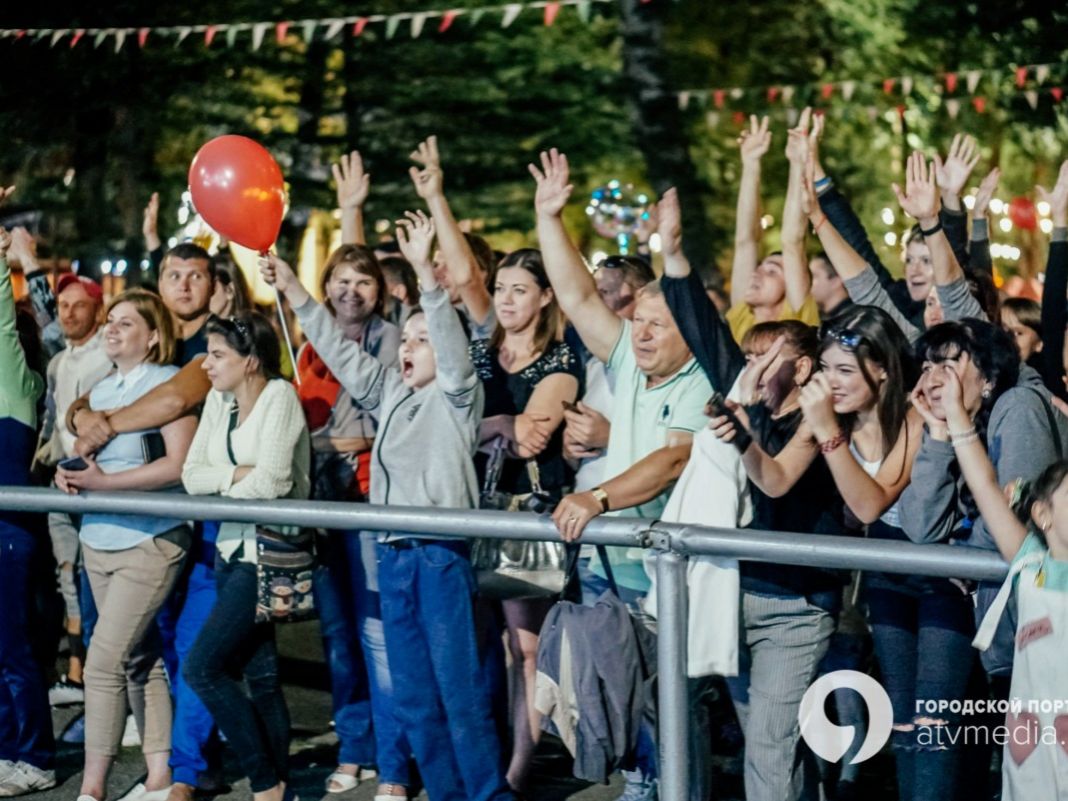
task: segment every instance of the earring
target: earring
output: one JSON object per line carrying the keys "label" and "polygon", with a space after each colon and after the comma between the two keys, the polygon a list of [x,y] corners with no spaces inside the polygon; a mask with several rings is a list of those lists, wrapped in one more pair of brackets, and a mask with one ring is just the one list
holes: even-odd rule
{"label": "earring", "polygon": [[981,395],[983,399],[989,399],[992,393],[990,387],[984,387],[982,391]]}

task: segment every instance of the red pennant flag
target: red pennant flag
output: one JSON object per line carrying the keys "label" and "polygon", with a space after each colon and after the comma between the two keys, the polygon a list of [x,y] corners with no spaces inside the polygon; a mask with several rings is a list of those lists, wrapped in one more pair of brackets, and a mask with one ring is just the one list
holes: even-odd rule
{"label": "red pennant flag", "polygon": [[769,103],[774,103],[780,94],[781,90],[780,88],[775,86],[770,86],[767,91],[767,99]]}
{"label": "red pennant flag", "polygon": [[896,108],[899,118],[903,120],[905,115],[906,109],[906,105],[902,104],[898,104]]}
{"label": "red pennant flag", "polygon": [[15,35],[15,39],[17,40],[22,38],[26,35],[26,31],[24,30],[18,30]]}
{"label": "red pennant flag", "polygon": [[713,95],[714,105],[718,108],[723,108],[725,101],[725,90],[719,89],[713,91]]}
{"label": "red pennant flag", "polygon": [[981,114],[985,112],[986,106],[986,99],[981,96],[977,96],[972,99],[972,103],[977,113]]}
{"label": "red pennant flag", "polygon": [[457,10],[450,10],[443,13],[438,29],[439,33],[444,33],[450,28],[457,15]]}
{"label": "red pennant flag", "polygon": [[1064,92],[1063,88],[1059,87],[1051,87],[1050,92],[1056,102],[1058,103],[1063,99]]}
{"label": "red pennant flag", "polygon": [[733,121],[736,126],[741,126],[745,124],[746,115],[741,111],[735,111],[732,117]]}
{"label": "red pennant flag", "polygon": [[544,12],[544,24],[547,28],[552,26],[560,10],[560,2],[548,2],[545,7]]}
{"label": "red pennant flag", "polygon": [[1018,88],[1023,88],[1026,84],[1027,81],[1028,67],[1024,66],[1020,67],[1017,67],[1015,71],[1016,79],[1016,84]]}
{"label": "red pennant flag", "polygon": [[368,22],[368,18],[364,17],[360,17],[353,24],[352,32],[354,37],[359,37],[364,30]]}
{"label": "red pennant flag", "polygon": [[208,25],[205,31],[205,45],[210,47],[217,32],[217,26],[213,25]]}
{"label": "red pennant flag", "polygon": [[74,48],[80,40],[85,34],[85,29],[78,29],[74,31],[70,44],[70,48]]}
{"label": "red pennant flag", "polygon": [[137,36],[139,45],[142,48],[144,48],[150,31],[150,28],[143,27],[138,30]]}
{"label": "red pennant flag", "polygon": [[896,78],[886,78],[883,82],[883,89],[884,93],[888,95],[892,93],[896,82]]}
{"label": "red pennant flag", "polygon": [[950,72],[945,74],[945,85],[948,92],[952,93],[956,91],[958,80],[957,73]]}
{"label": "red pennant flag", "polygon": [[276,25],[276,42],[280,45],[284,43],[290,24],[289,22],[278,22]]}
{"label": "red pennant flag", "polygon": [[834,83],[827,83],[822,85],[821,90],[821,97],[825,100],[830,99],[833,94],[834,90]]}

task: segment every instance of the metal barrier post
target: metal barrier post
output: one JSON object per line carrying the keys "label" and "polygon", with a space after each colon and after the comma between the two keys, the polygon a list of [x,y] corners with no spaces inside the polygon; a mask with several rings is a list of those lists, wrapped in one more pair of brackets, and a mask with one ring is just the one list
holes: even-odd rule
{"label": "metal barrier post", "polygon": [[689,775],[689,706],[686,674],[687,654],[687,586],[686,581],[687,557],[671,550],[660,550],[657,555],[656,567],[657,585],[657,638],[658,704],[660,771],[659,798],[663,801],[688,801]]}

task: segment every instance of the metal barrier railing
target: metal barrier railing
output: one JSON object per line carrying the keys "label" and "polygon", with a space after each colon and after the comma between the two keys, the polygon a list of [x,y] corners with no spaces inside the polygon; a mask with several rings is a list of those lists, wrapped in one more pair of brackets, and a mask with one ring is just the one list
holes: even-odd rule
{"label": "metal barrier railing", "polygon": [[[582,541],[597,544],[656,550],[660,777],[660,798],[664,801],[687,801],[689,771],[686,663],[687,617],[686,567],[689,556],[705,555],[803,566],[850,569],[992,581],[1003,580],[1008,567],[996,553],[946,545],[924,545],[849,537],[715,528],[626,517],[598,517],[588,525]],[[339,502],[292,500],[263,501],[141,492],[65,494],[55,489],[0,487],[0,511],[136,514],[187,519],[284,524],[345,530],[394,531],[455,537],[544,540],[558,540],[557,531],[548,517],[492,511],[380,506]]]}

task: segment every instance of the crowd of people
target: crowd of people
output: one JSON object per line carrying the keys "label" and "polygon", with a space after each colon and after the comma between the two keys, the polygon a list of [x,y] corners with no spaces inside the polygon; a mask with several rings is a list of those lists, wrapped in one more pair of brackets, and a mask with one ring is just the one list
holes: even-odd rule
{"label": "crowd of people", "polygon": [[[175,493],[174,518],[102,513],[47,516],[56,581],[40,572],[41,520],[0,512],[0,797],[55,787],[52,703],[84,702],[85,764],[78,801],[108,801],[108,779],[132,712],[146,775],[121,801],[186,801],[220,786],[221,734],[259,801],[289,801],[289,715],[279,679],[274,620],[316,608],[330,677],[339,758],[324,790],[339,795],[377,777],[376,801],[407,797],[423,785],[433,801],[525,798],[542,731],[559,734],[585,773],[624,772],[626,801],[657,798],[656,707],[649,701],[604,756],[583,732],[589,699],[570,697],[572,720],[558,712],[566,681],[546,682],[545,654],[561,596],[586,609],[628,609],[639,630],[655,629],[655,577],[641,549],[583,546],[584,528],[601,514],[813,535],[854,535],[900,542],[943,543],[998,552],[1012,566],[1006,584],[691,558],[687,668],[695,709],[710,677],[724,676],[744,737],[744,786],[748,801],[811,799],[819,781],[837,799],[859,797],[857,765],[828,772],[800,740],[801,697],[822,671],[872,668],[892,700],[892,750],[900,799],[1058,799],[1068,792],[1068,749],[1038,739],[1039,728],[1065,729],[1045,705],[1067,687],[1059,625],[1068,622],[1068,433],[1065,338],[1068,315],[1068,161],[1052,190],[1040,189],[1053,221],[1042,301],[1000,297],[993,282],[987,209],[998,182],[994,169],[967,210],[961,196],[980,157],[975,140],[958,135],[944,160],[913,153],[895,197],[915,223],[902,248],[903,278],[895,280],[819,156],[823,118],[806,110],[785,138],[789,172],[778,253],[762,252],[761,165],[773,142],[767,119],[752,119],[740,138],[741,172],[729,297],[706,287],[682,250],[679,196],[670,188],[654,208],[660,255],[613,256],[590,268],[561,218],[573,195],[566,155],[550,149],[531,167],[538,246],[501,254],[460,227],[449,206],[435,137],[412,152],[411,180],[426,209],[404,212],[390,242],[367,243],[361,213],[371,185],[357,152],[334,166],[343,237],[312,288],[278,255],[261,258],[260,271],[293,311],[305,343],[292,355],[271,318],[256,310],[240,269],[190,242],[162,249],[155,195],[145,211],[145,236],[158,282],[108,297],[93,279],[68,272],[50,283],[27,230],[0,231],[0,486],[49,481],[64,492],[135,490]],[[530,573],[563,573],[563,589],[488,593],[483,578],[495,568],[465,540],[412,532],[331,531],[181,519],[181,493],[267,500],[284,498],[459,509],[490,508],[552,515],[562,544],[524,553]],[[970,721],[963,707],[994,710],[1018,700],[1040,707],[1024,728],[1036,738],[997,749],[938,737]],[[33,648],[31,592],[43,585],[62,598],[69,668],[51,689]],[[712,798],[709,726],[695,714],[691,740],[691,798]],[[835,695],[838,722],[864,730],[864,715],[848,692]],[[553,641],[573,654],[578,678],[591,644]],[[13,298],[10,266],[23,270],[29,297]],[[990,766],[1001,769],[1003,788],[990,788]]]}

